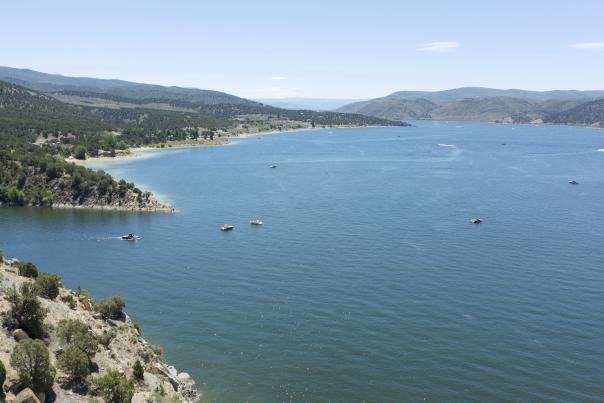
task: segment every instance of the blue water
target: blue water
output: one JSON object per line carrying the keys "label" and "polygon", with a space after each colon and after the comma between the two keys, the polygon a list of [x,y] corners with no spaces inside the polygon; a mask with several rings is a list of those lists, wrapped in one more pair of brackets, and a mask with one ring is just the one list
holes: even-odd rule
{"label": "blue water", "polygon": [[[0,245],[7,255],[35,261],[44,270],[59,272],[67,287],[83,286],[99,297],[115,293],[125,296],[128,311],[150,341],[163,346],[168,360],[196,377],[207,401],[238,402],[560,401],[598,401],[604,396],[604,157],[604,131],[569,127],[420,122],[413,128],[329,129],[241,139],[222,147],[164,151],[139,160],[102,166],[110,173],[134,181],[166,198],[178,208],[178,214],[143,214],[0,207]],[[135,244],[110,238],[132,230],[144,238]],[[259,217],[265,221],[264,227],[251,227],[248,220]],[[218,231],[223,222],[237,225],[233,232]],[[472,216],[485,220],[480,226],[467,223]],[[573,178],[581,185],[567,184]]]}

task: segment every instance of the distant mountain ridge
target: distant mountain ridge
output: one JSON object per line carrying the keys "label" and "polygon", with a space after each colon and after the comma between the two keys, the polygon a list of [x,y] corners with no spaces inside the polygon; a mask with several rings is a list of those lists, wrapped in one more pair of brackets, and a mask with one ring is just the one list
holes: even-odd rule
{"label": "distant mountain ridge", "polygon": [[335,110],[345,105],[352,103],[364,101],[360,99],[347,99],[325,98],[317,98],[288,97],[284,98],[256,99],[256,101],[267,105],[287,109],[308,109],[318,111],[328,111]]}
{"label": "distant mountain ridge", "polygon": [[[563,112],[604,97],[604,91],[580,91],[574,90],[530,91],[515,89],[506,90],[476,87],[466,87],[442,91],[399,91],[384,97],[350,104],[337,109],[341,112],[356,113],[388,119],[421,119],[487,121],[528,122],[553,122],[573,124],[599,124],[600,120],[594,120],[598,113],[593,113],[594,106],[590,110],[578,108],[571,121],[565,122]],[[585,111],[589,116],[579,117],[580,111]]]}
{"label": "distant mountain ridge", "polygon": [[108,109],[122,110],[124,114],[132,115],[127,110],[132,109],[159,110],[165,112],[187,113],[193,116],[198,114],[215,119],[229,120],[231,126],[237,124],[239,117],[253,115],[272,115],[298,121],[302,121],[323,126],[335,125],[364,126],[369,125],[396,126],[405,125],[398,122],[366,115],[327,111],[317,111],[301,109],[286,109],[270,106],[223,92],[191,88],[161,86],[161,85],[138,83],[114,79],[104,79],[81,77],[71,77],[55,74],[49,74],[27,69],[19,69],[0,66],[0,80],[39,92],[65,103],[88,108],[96,108],[104,112]]}
{"label": "distant mountain ridge", "polygon": [[49,74],[27,69],[19,69],[0,66],[0,80],[8,82],[43,92],[58,92],[67,91],[88,92],[100,94],[105,94],[134,99],[158,99],[188,101],[194,103],[215,104],[219,103],[240,104],[256,104],[255,102],[229,94],[217,91],[150,84],[144,84],[115,79],[104,79],[81,77],[69,77],[57,74]]}

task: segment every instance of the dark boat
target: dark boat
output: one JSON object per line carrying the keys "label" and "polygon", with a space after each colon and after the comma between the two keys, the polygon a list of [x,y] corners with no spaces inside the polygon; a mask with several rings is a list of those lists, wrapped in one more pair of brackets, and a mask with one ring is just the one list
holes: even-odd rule
{"label": "dark boat", "polygon": [[482,223],[482,220],[478,218],[473,218],[468,221],[473,224],[478,224]]}
{"label": "dark boat", "polygon": [[131,241],[135,241],[141,238],[133,233],[130,233],[126,235],[123,235],[119,238],[122,240]]}
{"label": "dark boat", "polygon": [[275,168],[278,166],[274,164],[273,164],[269,166],[271,167],[269,168]]}
{"label": "dark boat", "polygon": [[574,180],[572,180],[568,182],[569,184],[573,185],[577,185],[580,183]]}

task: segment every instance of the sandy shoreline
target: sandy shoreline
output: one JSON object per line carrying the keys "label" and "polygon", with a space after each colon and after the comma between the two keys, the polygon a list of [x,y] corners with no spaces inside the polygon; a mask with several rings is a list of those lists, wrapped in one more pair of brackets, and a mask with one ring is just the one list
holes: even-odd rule
{"label": "sandy shoreline", "polygon": [[270,135],[299,132],[324,130],[329,129],[334,130],[344,128],[360,128],[383,127],[398,127],[396,126],[339,126],[329,128],[317,127],[313,128],[311,127],[285,130],[276,130],[264,131],[253,133],[246,133],[221,137],[216,140],[212,143],[207,142],[203,143],[188,142],[174,143],[169,143],[168,147],[161,148],[153,147],[134,147],[128,149],[129,153],[112,157],[90,157],[85,160],[78,160],[71,157],[65,160],[81,166],[88,166],[97,164],[116,163],[129,161],[143,158],[147,155],[157,152],[163,152],[178,149],[182,149],[202,147],[211,147],[220,146],[228,144],[230,139],[242,139],[266,135]]}
{"label": "sandy shoreline", "polygon": [[283,131],[275,130],[253,133],[247,133],[222,137],[216,140],[212,143],[207,142],[203,143],[188,142],[176,143],[170,143],[168,147],[161,148],[153,147],[133,147],[128,149],[129,153],[115,156],[116,157],[89,157],[85,160],[80,160],[70,157],[66,161],[82,166],[88,166],[97,164],[116,163],[124,162],[143,158],[147,155],[157,152],[161,152],[180,149],[203,147],[211,147],[220,146],[228,144],[230,139],[240,139],[254,137],[264,135],[268,135],[297,132],[319,130],[324,128],[299,128],[301,129],[281,130]]}
{"label": "sandy shoreline", "polygon": [[175,208],[165,203],[163,203],[161,207],[148,207],[144,208],[134,207],[112,206],[106,205],[76,205],[60,203],[53,204],[48,208],[67,209],[96,210],[104,211],[125,212],[159,213],[172,213],[176,212]]}

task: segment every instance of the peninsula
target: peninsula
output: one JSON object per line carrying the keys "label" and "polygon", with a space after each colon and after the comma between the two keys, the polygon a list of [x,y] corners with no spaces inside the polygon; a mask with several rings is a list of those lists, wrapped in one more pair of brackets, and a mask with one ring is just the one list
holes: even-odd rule
{"label": "peninsula", "polygon": [[335,112],[281,109],[216,91],[142,84],[123,81],[67,77],[42,73],[29,70],[0,67],[0,204],[13,206],[20,205],[95,208],[146,211],[173,211],[173,207],[160,202],[150,193],[137,188],[134,184],[115,180],[108,174],[77,166],[72,162],[101,157],[112,158],[129,153],[131,149],[144,148],[166,149],[172,147],[218,145],[227,142],[229,137],[244,135],[326,127],[391,126],[408,126],[402,122],[356,114]]}

